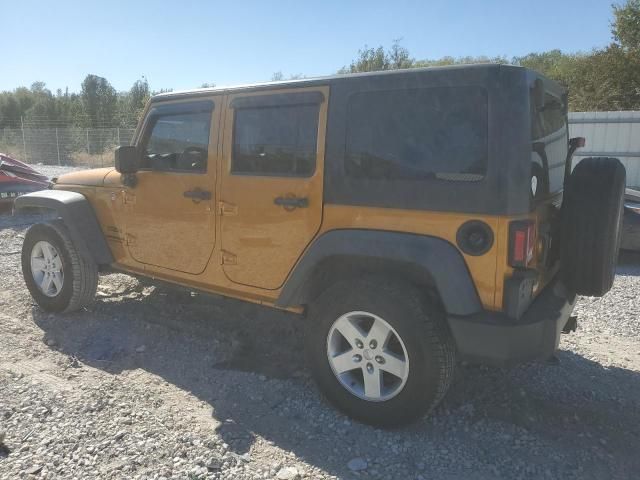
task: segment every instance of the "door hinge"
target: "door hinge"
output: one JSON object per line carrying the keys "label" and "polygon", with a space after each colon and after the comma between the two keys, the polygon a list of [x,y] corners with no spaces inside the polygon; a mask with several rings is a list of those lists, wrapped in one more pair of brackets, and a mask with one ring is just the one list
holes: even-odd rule
{"label": "door hinge", "polygon": [[126,204],[135,204],[136,202],[136,198],[135,194],[125,191],[123,193],[123,203]]}
{"label": "door hinge", "polygon": [[125,237],[125,241],[126,245],[131,246],[137,245],[136,244],[136,237],[130,234],[126,234]]}
{"label": "door hinge", "polygon": [[221,264],[226,265],[236,265],[237,263],[237,257],[236,255],[226,251],[222,251],[221,254]]}
{"label": "door hinge", "polygon": [[218,213],[222,216],[230,216],[237,215],[238,210],[237,206],[223,201],[220,201],[218,205]]}

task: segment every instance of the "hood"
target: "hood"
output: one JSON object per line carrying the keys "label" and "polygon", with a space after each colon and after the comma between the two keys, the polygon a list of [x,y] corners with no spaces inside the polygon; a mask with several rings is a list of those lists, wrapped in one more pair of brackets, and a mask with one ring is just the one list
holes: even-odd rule
{"label": "hood", "polygon": [[105,177],[111,172],[114,171],[114,168],[97,168],[99,169],[84,170],[65,174],[58,177],[56,181],[56,185],[71,185],[94,186],[103,186]]}

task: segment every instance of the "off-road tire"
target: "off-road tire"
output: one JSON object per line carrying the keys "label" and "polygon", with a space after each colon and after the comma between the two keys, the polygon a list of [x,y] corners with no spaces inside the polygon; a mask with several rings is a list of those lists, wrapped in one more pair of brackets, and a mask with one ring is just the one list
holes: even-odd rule
{"label": "off-road tire", "polygon": [[[68,229],[61,220],[54,220],[49,222],[36,224],[30,227],[26,232],[22,250],[22,266],[23,276],[28,289],[37,304],[46,311],[53,312],[73,312],[90,305],[94,301],[98,280],[98,269],[95,261],[86,254],[81,253],[72,241]],[[38,241],[46,241],[55,247],[61,257],[64,274],[63,286],[55,297],[45,296],[36,284],[31,271],[31,253],[34,246]]]}
{"label": "off-road tire", "polygon": [[[456,348],[441,310],[418,289],[409,283],[377,277],[366,277],[362,279],[339,282],[325,290],[310,306],[306,323],[305,347],[308,363],[319,388],[329,401],[346,414],[359,421],[376,426],[393,427],[409,423],[427,414],[441,401],[451,384],[455,367]],[[407,380],[400,392],[390,400],[374,402],[357,397],[342,386],[334,374],[327,356],[327,338],[334,321],[352,310],[370,312],[384,319],[395,329],[406,346],[410,366]]]}
{"label": "off-road tire", "polygon": [[578,163],[569,177],[565,188],[562,209],[562,277],[569,288],[578,294],[588,296],[602,296],[610,290],[615,276],[615,268],[621,241],[626,170],[618,159],[602,157],[584,158]]}

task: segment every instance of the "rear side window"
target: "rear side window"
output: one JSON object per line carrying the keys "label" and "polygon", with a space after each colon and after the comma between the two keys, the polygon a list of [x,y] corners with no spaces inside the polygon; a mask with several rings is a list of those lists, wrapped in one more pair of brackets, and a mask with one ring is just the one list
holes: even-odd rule
{"label": "rear side window", "polygon": [[564,106],[560,99],[546,92],[545,97],[545,105],[541,108],[536,108],[532,101],[531,117],[532,129],[532,138],[534,141],[542,139],[562,129],[566,126],[566,119]]}
{"label": "rear side window", "polygon": [[535,106],[535,97],[532,90],[530,104],[532,148],[532,177],[535,181],[532,185],[532,197],[537,198],[542,198],[551,193],[555,193],[562,190],[564,181],[564,169],[568,148],[566,107],[561,99],[549,93],[545,93],[543,106]]}
{"label": "rear side window", "polygon": [[357,178],[403,180],[435,179],[461,181],[481,181],[486,172],[488,152],[488,104],[486,91],[479,87],[440,87],[432,88],[362,92],[352,95],[348,105],[346,138],[345,169],[347,175]]}
{"label": "rear side window", "polygon": [[232,173],[239,174],[274,176],[309,176],[314,173],[316,160],[319,105],[284,105],[249,108],[237,108],[235,112],[232,161],[231,166]]}

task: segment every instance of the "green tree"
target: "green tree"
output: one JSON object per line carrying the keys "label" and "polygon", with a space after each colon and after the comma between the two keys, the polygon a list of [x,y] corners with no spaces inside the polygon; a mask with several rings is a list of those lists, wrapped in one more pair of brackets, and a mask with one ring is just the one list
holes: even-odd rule
{"label": "green tree", "polygon": [[88,74],[82,83],[81,90],[82,103],[84,108],[85,120],[85,126],[94,127],[114,126],[117,122],[115,117],[117,104],[117,98],[116,91],[106,79],[92,74]]}
{"label": "green tree", "polygon": [[612,31],[615,41],[625,50],[630,50],[640,52],[640,0],[629,0],[623,5],[613,5],[614,21],[612,25]]}
{"label": "green tree", "polygon": [[128,95],[130,104],[133,111],[137,111],[142,110],[145,106],[150,97],[150,91],[148,81],[144,77],[141,79],[136,81],[131,88]]}
{"label": "green tree", "polygon": [[590,55],[577,58],[573,67],[565,82],[569,90],[569,100],[571,109],[577,111],[632,110],[640,108],[640,56],[624,49],[613,43],[612,45],[604,49],[594,51]]}
{"label": "green tree", "polygon": [[19,106],[19,112],[20,117],[24,117],[26,113],[34,104],[36,99],[31,90],[25,87],[19,87],[14,90],[13,95]]}
{"label": "green tree", "polygon": [[150,98],[151,94],[148,82],[146,78],[142,76],[142,79],[136,81],[131,88],[126,96],[128,107],[127,115],[121,119],[124,126],[130,125],[138,121],[141,116],[146,104]]}
{"label": "green tree", "polygon": [[302,79],[306,77],[302,74],[298,73],[299,74],[291,74],[286,78],[282,71],[278,71],[273,73],[271,77],[271,81],[276,81],[293,80]]}
{"label": "green tree", "polygon": [[456,65],[471,64],[485,64],[489,63],[504,64],[509,63],[506,58],[501,56],[495,57],[479,56],[475,57],[473,56],[459,57],[457,58],[446,56],[439,59],[428,59],[418,60],[414,62],[414,67],[432,67]]}
{"label": "green tree", "polygon": [[44,82],[39,81],[32,83],[30,90],[33,103],[23,114],[24,118],[30,125],[35,127],[39,126],[46,127],[50,126],[50,123],[56,121],[58,116],[57,107],[55,100],[50,90],[47,89]]}
{"label": "green tree", "polygon": [[[623,5],[612,5],[614,20],[611,26],[613,41],[609,46],[586,53],[565,53],[557,49],[544,52],[538,52],[511,59],[511,63],[524,66],[540,72],[566,86],[569,91],[569,105],[571,110],[613,110],[640,109],[640,0],[627,0]],[[407,50],[402,47],[399,40],[395,40],[390,49],[363,47],[348,67],[344,67],[338,72],[345,73],[386,70],[400,68],[428,67],[480,63],[510,63],[505,57],[445,57],[438,59],[413,59]]]}
{"label": "green tree", "polygon": [[10,127],[11,128],[16,128],[20,126],[22,112],[18,101],[15,95],[9,92],[3,92],[0,96],[0,128]]}
{"label": "green tree", "polygon": [[388,65],[388,69],[401,69],[410,68],[414,66],[414,60],[410,56],[408,50],[400,45],[401,38],[393,41],[391,48],[386,53]]}
{"label": "green tree", "polygon": [[344,67],[339,70],[338,73],[348,73],[367,72],[389,70],[391,62],[389,54],[388,54],[381,45],[377,48],[369,48],[366,44],[364,48],[359,50],[356,59],[352,61],[348,67]]}
{"label": "green tree", "polygon": [[75,93],[70,93],[67,87],[63,93],[60,89],[56,95],[56,99],[58,114],[58,118],[60,126],[78,126],[82,124],[81,117],[82,119],[83,107],[82,102],[79,94]]}
{"label": "green tree", "polygon": [[509,63],[505,57],[488,57],[484,56],[474,57],[471,56],[456,58],[448,56],[438,59],[425,59],[417,60],[411,57],[407,49],[400,44],[400,40],[394,40],[390,48],[386,50],[381,46],[374,48],[366,46],[358,51],[356,58],[352,61],[348,67],[341,68],[337,73],[351,73],[425,67],[445,66],[463,64],[490,63]]}
{"label": "green tree", "polygon": [[530,68],[562,82],[567,84],[570,73],[580,59],[586,55],[579,54],[566,54],[558,49],[540,53],[531,53],[522,57],[513,57],[513,64],[520,65]]}
{"label": "green tree", "polygon": [[622,6],[613,5],[614,17],[612,28],[613,43],[606,47],[587,53],[566,54],[558,50],[540,53],[534,53],[514,59],[514,63],[536,70],[566,86],[569,91],[569,105],[571,110],[578,111],[621,110],[640,109],[640,0],[629,0]]}

